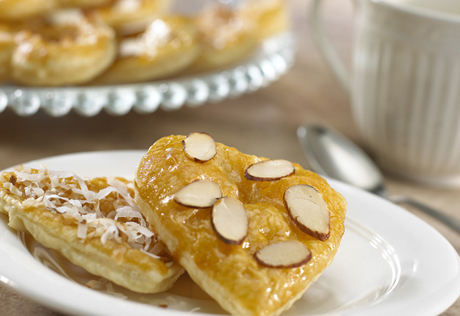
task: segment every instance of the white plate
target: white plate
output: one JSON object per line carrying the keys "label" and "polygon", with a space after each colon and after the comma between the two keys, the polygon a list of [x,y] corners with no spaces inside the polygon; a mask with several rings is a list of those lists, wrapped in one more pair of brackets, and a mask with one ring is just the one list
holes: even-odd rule
{"label": "white plate", "polygon": [[[345,196],[349,206],[343,243],[333,263],[322,276],[291,309],[282,315],[364,315],[368,316],[383,315],[407,315],[430,316],[437,315],[449,307],[460,296],[460,259],[451,245],[433,228],[406,211],[380,198],[338,182],[330,180],[331,185]],[[68,314],[89,315],[134,315],[181,316],[191,310],[204,315],[226,314],[220,307],[185,279],[167,293],[152,295],[128,294],[129,299],[122,299],[92,290],[66,278],[45,266],[33,257],[15,233],[6,226],[6,217],[2,215],[0,222],[0,281],[26,296],[51,308]],[[80,153],[43,159],[26,164],[32,166],[43,164],[54,170],[70,170],[84,176],[117,175],[132,178],[143,151],[104,152]],[[160,308],[155,305],[167,304],[170,308]]]}

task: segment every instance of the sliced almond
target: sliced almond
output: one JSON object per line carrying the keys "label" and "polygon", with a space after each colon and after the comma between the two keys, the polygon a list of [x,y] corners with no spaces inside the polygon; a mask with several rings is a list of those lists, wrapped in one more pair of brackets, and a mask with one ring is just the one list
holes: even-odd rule
{"label": "sliced almond", "polygon": [[238,245],[242,243],[246,237],[248,230],[248,217],[244,205],[238,200],[234,198],[226,196],[221,199],[213,206],[212,213],[212,225],[218,237],[227,244],[234,245]]}
{"label": "sliced almond", "polygon": [[213,206],[222,196],[222,194],[218,184],[216,182],[209,180],[199,180],[191,183],[184,187],[174,194],[174,200],[179,204],[190,207],[199,208],[204,208]]}
{"label": "sliced almond", "polygon": [[210,160],[216,155],[217,151],[216,143],[211,136],[205,133],[200,133],[197,132],[189,134],[183,142],[183,146],[185,151],[188,156],[198,161],[204,162]]}
{"label": "sliced almond", "polygon": [[245,174],[246,179],[250,180],[259,181],[271,181],[280,179],[291,175],[295,173],[295,169],[294,165],[290,162],[286,160],[280,159],[276,159],[272,160],[267,160],[256,163],[252,165],[246,169]]}
{"label": "sliced almond", "polygon": [[254,255],[255,259],[258,263],[268,267],[279,268],[291,268],[298,267],[307,263],[311,259],[312,255],[310,249],[304,244],[299,241],[293,240],[289,240],[287,241],[277,242],[266,246],[258,251]]}
{"label": "sliced almond", "polygon": [[315,238],[323,241],[329,238],[330,228],[330,213],[324,200],[316,189],[308,185],[301,184],[289,187],[285,192],[284,197],[285,206],[291,218],[294,222],[302,231]]}

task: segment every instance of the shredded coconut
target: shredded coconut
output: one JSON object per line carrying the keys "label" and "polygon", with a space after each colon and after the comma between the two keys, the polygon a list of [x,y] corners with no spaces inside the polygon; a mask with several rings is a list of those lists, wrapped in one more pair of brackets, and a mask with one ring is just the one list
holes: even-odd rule
{"label": "shredded coconut", "polygon": [[24,198],[23,207],[36,207],[43,204],[50,212],[61,215],[71,220],[78,226],[77,233],[78,238],[84,240],[88,238],[99,237],[103,244],[110,240],[118,242],[127,242],[131,247],[138,249],[155,258],[161,258],[160,254],[165,252],[165,246],[158,241],[158,237],[149,229],[149,225],[144,218],[139,207],[132,196],[132,183],[127,183],[112,177],[107,179],[102,188],[97,192],[87,187],[97,184],[97,180],[87,182],[82,178],[71,172],[63,171],[52,171],[44,166],[40,169],[33,169],[18,165],[8,177],[8,173],[0,174],[0,186],[8,190],[13,194]]}
{"label": "shredded coconut", "polygon": [[23,196],[22,192],[18,189],[13,184],[9,182],[4,182],[6,183],[3,183],[4,188],[8,189],[9,190],[14,194],[19,196]]}
{"label": "shredded coconut", "polygon": [[116,239],[114,238],[118,236],[118,228],[114,225],[110,225],[105,231],[102,235],[101,240],[104,245],[106,243],[108,239]]}
{"label": "shredded coconut", "polygon": [[77,233],[77,237],[81,239],[86,239],[88,227],[87,222],[86,220],[83,220],[79,223]]}

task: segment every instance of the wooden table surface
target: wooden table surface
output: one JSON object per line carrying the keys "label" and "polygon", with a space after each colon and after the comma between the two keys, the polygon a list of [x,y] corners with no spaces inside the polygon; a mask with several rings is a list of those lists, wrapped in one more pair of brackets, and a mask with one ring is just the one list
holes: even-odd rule
{"label": "wooden table surface", "polygon": [[[215,104],[208,104],[195,108],[185,108],[175,111],[167,112],[160,110],[148,115],[142,115],[132,112],[124,116],[112,116],[103,112],[94,117],[82,117],[74,113],[60,118],[54,118],[40,112],[30,117],[19,117],[8,109],[0,114],[0,170],[27,161],[56,155],[79,152],[108,150],[140,149],[145,150],[158,138],[172,134],[187,134],[193,131],[206,131],[218,141],[237,148],[246,153],[273,158],[284,158],[307,166],[307,162],[296,139],[296,129],[302,123],[318,123],[328,125],[340,131],[362,146],[360,137],[353,122],[348,98],[334,79],[309,36],[307,21],[307,9],[310,1],[292,0],[294,28],[298,43],[298,51],[294,68],[275,83],[252,94]],[[460,188],[437,188],[411,183],[385,175],[390,193],[405,194],[427,203],[460,220]],[[353,11],[348,1],[331,0],[326,2],[324,17],[331,37],[337,48],[346,61],[350,60],[352,40],[352,23]],[[0,315],[20,315],[49,316],[58,314],[0,285]],[[460,251],[460,235],[427,216],[411,209],[413,213],[432,225],[451,242],[456,250]],[[460,316],[460,300],[441,315]]]}

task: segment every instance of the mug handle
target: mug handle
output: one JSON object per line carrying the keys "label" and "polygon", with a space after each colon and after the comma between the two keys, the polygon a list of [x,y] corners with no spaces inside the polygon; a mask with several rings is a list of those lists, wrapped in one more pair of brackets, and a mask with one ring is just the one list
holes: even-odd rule
{"label": "mug handle", "polygon": [[309,12],[309,25],[311,34],[316,45],[317,45],[320,52],[326,60],[339,83],[346,92],[350,95],[351,87],[351,77],[349,72],[342,61],[339,57],[335,49],[324,31],[323,22],[320,18],[320,13],[322,0],[313,0]]}

